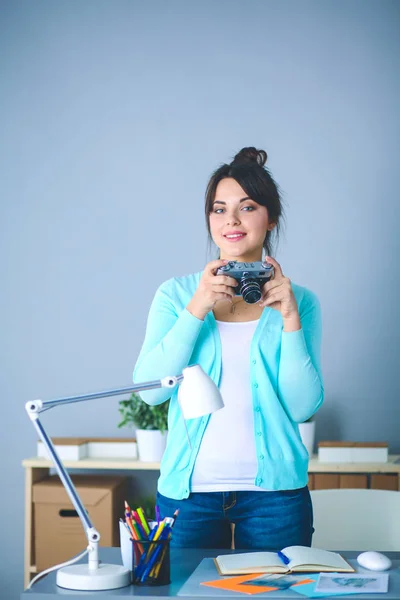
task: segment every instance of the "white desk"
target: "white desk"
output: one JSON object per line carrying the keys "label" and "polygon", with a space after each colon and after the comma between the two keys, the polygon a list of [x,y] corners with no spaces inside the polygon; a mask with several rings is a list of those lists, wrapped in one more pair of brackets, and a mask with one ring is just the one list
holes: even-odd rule
{"label": "white desk", "polygon": [[[103,598],[109,600],[119,600],[123,597],[133,597],[143,600],[160,600],[160,598],[182,598],[182,600],[205,600],[205,596],[178,596],[179,591],[204,557],[214,557],[220,554],[230,553],[226,550],[184,549],[171,549],[171,584],[166,586],[152,587],[128,586],[122,589],[99,592],[82,592],[62,589],[56,586],[56,573],[52,573],[37,582],[31,590],[27,590],[21,594],[20,600],[59,600],[59,598],[68,596],[72,600],[88,600],[88,598]],[[385,594],[361,594],[336,596],[341,600],[400,600],[400,552],[386,553],[393,560],[393,568],[388,572],[390,577],[389,592]],[[258,594],[254,598],[266,598],[270,600],[278,598],[295,599],[300,600],[304,597],[290,590],[281,590],[277,592]],[[212,588],[206,588],[209,590],[208,599],[213,600],[225,598],[238,600],[249,596]],[[100,548],[100,558],[105,562],[121,563],[119,548]],[[351,560],[357,556],[358,552],[351,552],[347,551],[340,554]],[[216,569],[211,578],[219,578]]]}
{"label": "white desk", "polygon": [[[22,464],[25,469],[25,545],[24,568],[24,581],[26,587],[33,574],[37,573],[34,557],[33,520],[32,515],[33,508],[32,495],[32,486],[37,482],[47,477],[53,465],[51,461],[37,457],[23,460]],[[320,463],[315,455],[310,459],[308,472],[312,481],[313,474],[340,474],[344,477],[348,474],[389,474],[396,477],[397,490],[400,490],[400,461],[400,457],[396,455],[390,455],[388,463]],[[160,463],[146,463],[129,459],[96,459],[92,458],[76,461],[66,460],[62,462],[68,470],[122,470],[131,471],[144,470],[159,471]],[[352,484],[343,487],[357,487]],[[310,490],[315,486],[310,485]],[[334,485],[332,487],[340,487]]]}

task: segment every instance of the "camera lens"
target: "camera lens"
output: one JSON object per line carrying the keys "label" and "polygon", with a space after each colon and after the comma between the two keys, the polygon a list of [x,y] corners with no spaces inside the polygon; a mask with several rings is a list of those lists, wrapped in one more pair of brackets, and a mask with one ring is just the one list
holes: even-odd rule
{"label": "camera lens", "polygon": [[261,299],[262,295],[260,286],[258,282],[250,276],[247,276],[244,274],[240,281],[240,294],[242,295],[245,302],[252,304],[257,302]]}

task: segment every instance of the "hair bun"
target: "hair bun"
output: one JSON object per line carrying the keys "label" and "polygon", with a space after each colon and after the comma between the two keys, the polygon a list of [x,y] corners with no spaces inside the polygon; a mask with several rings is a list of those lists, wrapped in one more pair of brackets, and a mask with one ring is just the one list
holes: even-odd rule
{"label": "hair bun", "polygon": [[245,147],[240,150],[235,156],[233,161],[232,161],[231,165],[236,165],[242,163],[251,163],[256,162],[259,166],[263,167],[267,161],[267,153],[263,150],[258,150],[254,147]]}

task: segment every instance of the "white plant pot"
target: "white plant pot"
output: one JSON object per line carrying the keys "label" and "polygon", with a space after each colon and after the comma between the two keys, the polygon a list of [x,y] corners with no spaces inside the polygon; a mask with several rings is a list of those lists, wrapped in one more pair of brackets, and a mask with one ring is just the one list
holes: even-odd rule
{"label": "white plant pot", "polygon": [[136,429],[136,437],[138,446],[139,460],[146,462],[160,462],[166,446],[167,436],[167,432],[162,433],[158,430],[146,430]]}
{"label": "white plant pot", "polygon": [[307,450],[310,457],[312,456],[314,447],[315,435],[315,420],[310,422],[302,423],[299,424],[299,430],[302,441]]}

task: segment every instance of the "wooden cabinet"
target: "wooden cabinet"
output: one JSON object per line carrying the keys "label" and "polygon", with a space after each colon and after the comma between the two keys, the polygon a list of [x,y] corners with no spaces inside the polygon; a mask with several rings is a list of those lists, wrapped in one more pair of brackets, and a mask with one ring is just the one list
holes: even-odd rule
{"label": "wooden cabinet", "polygon": [[309,489],[361,488],[384,489],[400,491],[400,456],[391,455],[386,463],[322,463],[314,456],[309,463]]}
{"label": "wooden cabinet", "polygon": [[368,484],[368,474],[346,474],[324,473],[317,473],[315,474],[310,474],[310,478],[313,483],[308,487],[313,490],[322,489],[351,488],[351,489],[360,488],[366,488],[370,487]]}
{"label": "wooden cabinet", "polygon": [[[314,456],[309,463],[309,489],[344,488],[348,487],[400,490],[400,456],[390,456],[388,462],[384,463],[322,463]],[[31,576],[37,572],[35,564],[32,490],[34,483],[48,476],[53,464],[49,460],[41,458],[24,459],[22,464],[25,469],[25,544],[24,575],[25,587],[29,583]],[[159,470],[159,463],[145,463],[128,459],[92,459],[73,461],[63,461],[64,466],[69,470],[79,469],[90,470],[130,471],[147,470]]]}
{"label": "wooden cabinet", "polygon": [[396,491],[400,489],[399,482],[399,475],[395,474],[374,474],[376,473],[370,475],[370,488],[375,489],[379,489]]}

